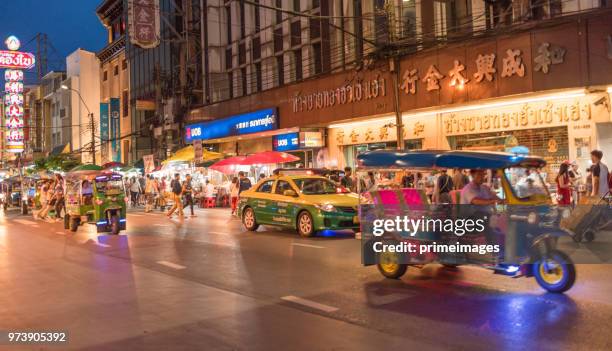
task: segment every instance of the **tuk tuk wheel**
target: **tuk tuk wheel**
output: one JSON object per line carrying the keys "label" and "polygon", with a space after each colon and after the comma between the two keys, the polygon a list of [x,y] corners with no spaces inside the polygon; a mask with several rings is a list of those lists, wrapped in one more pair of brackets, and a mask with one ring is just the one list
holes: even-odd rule
{"label": "tuk tuk wheel", "polygon": [[120,231],[119,218],[117,215],[112,215],[110,219],[111,227],[111,233],[114,235],[118,235]]}
{"label": "tuk tuk wheel", "polygon": [[70,218],[70,224],[69,224],[71,232],[76,232],[78,229],[79,224],[80,220],[81,219],[75,218]]}
{"label": "tuk tuk wheel", "polygon": [[554,250],[549,253],[547,258],[542,258],[535,262],[533,266],[533,275],[540,286],[547,291],[555,293],[562,293],[570,289],[575,282],[576,276],[575,266],[569,257],[564,253],[558,250]]}
{"label": "tuk tuk wheel", "polygon": [[377,266],[380,273],[387,278],[392,279],[398,279],[404,275],[407,271],[408,265],[399,263],[399,258],[397,254],[388,252],[383,252],[379,257],[379,262]]}
{"label": "tuk tuk wheel", "polygon": [[586,242],[591,242],[595,239],[595,235],[594,231],[590,230],[587,230],[583,235],[583,240]]}
{"label": "tuk tuk wheel", "polygon": [[21,214],[23,215],[27,215],[28,213],[28,207],[27,203],[23,203],[21,207]]}
{"label": "tuk tuk wheel", "polygon": [[70,216],[66,214],[64,217],[64,229],[66,230],[70,229]]}

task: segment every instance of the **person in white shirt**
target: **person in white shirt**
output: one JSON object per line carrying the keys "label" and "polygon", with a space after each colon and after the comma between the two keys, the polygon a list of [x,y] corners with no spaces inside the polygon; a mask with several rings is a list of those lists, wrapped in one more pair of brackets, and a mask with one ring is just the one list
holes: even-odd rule
{"label": "person in white shirt", "polygon": [[206,185],[204,189],[205,197],[208,198],[214,198],[214,193],[215,189],[214,185],[210,183],[210,180],[206,180]]}
{"label": "person in white shirt", "polygon": [[484,184],[485,174],[484,170],[473,169],[470,171],[472,179],[461,191],[461,204],[474,205],[493,205],[503,202],[488,186]]}

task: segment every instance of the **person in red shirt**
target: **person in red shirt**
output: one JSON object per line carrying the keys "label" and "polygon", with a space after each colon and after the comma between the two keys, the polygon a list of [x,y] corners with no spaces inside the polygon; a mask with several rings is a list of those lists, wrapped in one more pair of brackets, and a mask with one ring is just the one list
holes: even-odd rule
{"label": "person in red shirt", "polygon": [[558,204],[563,205],[571,205],[571,183],[569,175],[569,161],[564,161],[560,166],[559,172],[556,178],[557,189],[557,193],[559,197]]}

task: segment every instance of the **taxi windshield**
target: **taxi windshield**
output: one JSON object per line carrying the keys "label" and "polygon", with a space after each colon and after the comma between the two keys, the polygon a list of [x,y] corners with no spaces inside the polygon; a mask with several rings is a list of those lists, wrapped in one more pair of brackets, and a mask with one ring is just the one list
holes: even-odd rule
{"label": "taxi windshield", "polygon": [[546,186],[543,181],[538,169],[534,168],[516,167],[504,169],[504,172],[515,195],[519,198],[526,198],[535,195],[547,194]]}
{"label": "taxi windshield", "polygon": [[336,185],[331,181],[326,179],[318,178],[299,178],[294,180],[294,182],[297,186],[302,194],[309,195],[332,194],[338,192]]}

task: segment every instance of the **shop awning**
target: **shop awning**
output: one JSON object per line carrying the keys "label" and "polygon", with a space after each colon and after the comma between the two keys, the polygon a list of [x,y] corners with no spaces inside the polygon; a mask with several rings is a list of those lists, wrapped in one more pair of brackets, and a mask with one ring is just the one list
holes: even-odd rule
{"label": "shop awning", "polygon": [[[191,145],[184,148],[178,150],[174,155],[167,159],[162,162],[163,166],[171,162],[192,162],[195,158],[195,154],[194,147]],[[209,151],[204,149],[202,152],[202,162],[204,162],[222,158],[224,154]]]}
{"label": "shop awning", "polygon": [[52,156],[53,156],[61,154],[66,154],[70,153],[70,144],[68,143],[66,144],[58,145],[52,149],[49,155]]}

